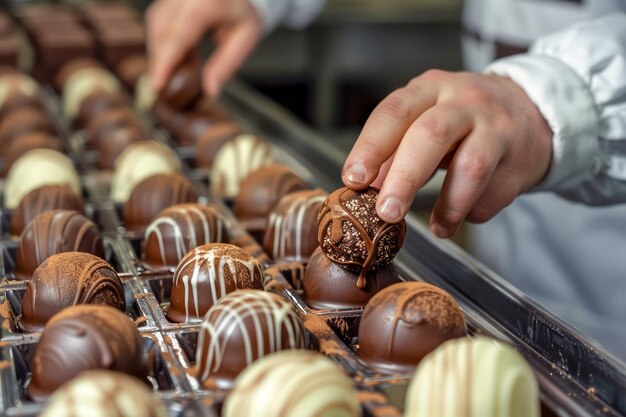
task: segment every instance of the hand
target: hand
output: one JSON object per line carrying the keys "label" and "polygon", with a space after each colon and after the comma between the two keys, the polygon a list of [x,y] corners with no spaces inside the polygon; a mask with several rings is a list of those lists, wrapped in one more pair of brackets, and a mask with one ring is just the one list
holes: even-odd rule
{"label": "hand", "polygon": [[209,97],[216,97],[224,84],[242,64],[258,42],[262,35],[262,23],[256,11],[248,0],[159,0],[150,7],[147,13],[147,46],[151,79],[154,90],[159,91],[164,87],[175,68],[189,53],[207,31],[211,30],[217,47],[203,69],[203,84],[205,92]]}
{"label": "hand", "polygon": [[342,176],[345,185],[354,189],[361,189],[371,184],[381,188],[377,203],[377,213],[387,222],[399,222],[406,214],[416,193],[439,168],[447,168],[445,180],[430,217],[430,229],[437,236],[443,238],[454,234],[464,219],[474,222],[485,222],[510,203],[516,196],[537,184],[547,173],[552,155],[552,132],[544,118],[522,89],[509,79],[496,76],[431,70],[415,78],[406,86],[391,93],[372,112],[345,163]]}

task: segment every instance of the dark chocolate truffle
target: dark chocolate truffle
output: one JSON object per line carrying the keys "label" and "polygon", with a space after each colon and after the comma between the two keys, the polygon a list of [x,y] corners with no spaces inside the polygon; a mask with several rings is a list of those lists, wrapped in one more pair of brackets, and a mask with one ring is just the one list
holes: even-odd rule
{"label": "dark chocolate truffle", "polygon": [[18,160],[22,155],[31,150],[41,148],[54,150],[60,152],[64,152],[64,147],[62,141],[56,136],[43,132],[32,132],[21,135],[10,141],[7,147],[4,151],[4,155],[2,167],[2,175],[3,177],[7,175],[14,162]]}
{"label": "dark chocolate truffle", "polygon": [[182,258],[186,254],[194,248],[207,243],[223,243],[228,241],[228,235],[225,220],[216,206],[207,206],[195,203],[189,203],[175,205],[167,208],[159,213],[146,229],[144,236],[143,249],[143,259],[150,266],[176,266]]}
{"label": "dark chocolate truffle", "polygon": [[165,86],[158,96],[175,108],[182,109],[190,106],[200,95],[202,91],[201,78],[201,69],[197,60],[187,60],[176,69]]}
{"label": "dark chocolate truffle", "polygon": [[105,256],[102,238],[99,230],[96,224],[78,212],[70,210],[53,210],[42,213],[29,222],[20,237],[19,246],[16,257],[16,278],[25,279],[31,276],[38,266],[51,255],[64,252],[87,252],[102,258]]}
{"label": "dark chocolate truffle", "polygon": [[40,108],[34,107],[20,107],[5,115],[0,122],[0,155],[4,155],[4,150],[6,150],[12,141],[24,134],[34,132],[43,132],[51,134],[56,134],[54,125],[48,116],[44,114]]}
{"label": "dark chocolate truffle", "polygon": [[240,289],[263,289],[263,271],[259,262],[244,250],[236,246],[223,243],[209,243],[193,249],[182,258],[174,273],[171,303],[167,312],[167,317],[174,322],[184,322],[200,320],[209,309],[221,298],[227,294]]}
{"label": "dark chocolate truffle", "polygon": [[96,119],[101,116],[101,115],[114,109],[130,107],[130,99],[121,91],[95,90],[87,95],[80,103],[75,123],[76,123],[76,127],[82,127],[86,125],[91,121]]}
{"label": "dark chocolate truffle", "polygon": [[184,112],[181,116],[174,116],[171,120],[171,132],[180,146],[192,146],[196,144],[199,138],[205,131],[218,123],[225,121],[224,117],[219,113],[214,114],[209,110],[205,111]]}
{"label": "dark chocolate truffle", "polygon": [[135,126],[121,126],[111,131],[103,138],[94,144],[100,154],[97,163],[98,168],[105,170],[111,170],[115,168],[116,160],[131,144],[148,139],[143,131]]}
{"label": "dark chocolate truffle", "polygon": [[217,153],[222,146],[242,133],[242,129],[235,123],[228,121],[218,122],[204,130],[197,139],[196,146],[196,165],[200,168],[204,168],[211,169],[213,165],[213,161]]}
{"label": "dark chocolate truffle", "polygon": [[330,195],[322,207],[319,214],[318,243],[326,255],[334,262],[347,269],[360,273],[357,283],[358,288],[364,288],[366,284],[365,280],[367,271],[380,269],[391,265],[395,256],[402,246],[405,237],[406,227],[404,220],[398,223],[386,223],[376,215],[376,201],[379,191],[371,187],[361,191],[354,191],[344,187],[337,190]]}
{"label": "dark chocolate truffle", "polygon": [[205,388],[230,388],[239,373],[254,361],[272,353],[288,349],[302,349],[305,345],[305,331],[303,323],[294,310],[290,302],[273,293],[255,290],[242,290],[231,293],[219,300],[207,313],[202,322],[196,354],[197,376]]}
{"label": "dark chocolate truffle", "polygon": [[404,373],[413,372],[421,359],[441,344],[450,339],[466,336],[466,328],[462,312],[452,296],[438,287],[422,282],[403,282],[388,287],[376,294],[367,304],[359,326],[358,356],[371,367],[385,373]]}
{"label": "dark chocolate truffle", "polygon": [[90,147],[98,149],[100,142],[108,140],[108,135],[121,127],[134,127],[141,130],[141,123],[136,114],[130,107],[123,107],[112,108],[103,112],[97,117],[89,121],[86,128],[86,136]]}
{"label": "dark chocolate truffle", "polygon": [[20,235],[28,223],[37,216],[45,212],[57,209],[74,210],[84,214],[84,206],[81,196],[77,195],[68,185],[62,185],[52,184],[39,187],[31,191],[22,198],[18,206],[13,212],[11,220],[11,233],[15,235]]}
{"label": "dark chocolate truffle", "polygon": [[292,192],[283,196],[276,205],[270,214],[267,228],[263,242],[263,246],[266,252],[274,261],[299,262],[306,263],[309,257],[318,246],[317,237],[317,219],[320,207],[329,195],[321,189]]}
{"label": "dark chocolate truffle", "polygon": [[112,307],[104,305],[77,305],[65,309],[51,318],[44,329],[31,361],[32,378],[28,387],[28,396],[35,401],[44,401],[58,388],[84,371],[96,369],[105,369],[122,372],[146,381],[148,375],[147,358],[144,349],[142,339],[133,321],[123,313]]}
{"label": "dark chocolate truffle", "polygon": [[251,233],[260,233],[260,241],[267,226],[268,217],[272,209],[282,196],[292,192],[307,189],[306,183],[287,166],[278,164],[268,164],[250,173],[241,184],[241,188],[234,202],[233,211]]}
{"label": "dark chocolate truffle", "polygon": [[32,332],[41,331],[47,322],[53,315],[70,306],[81,304],[105,304],[124,312],[126,307],[124,291],[121,281],[111,265],[104,260],[94,255],[78,252],[66,252],[50,256],[38,267],[29,281],[22,300],[22,315],[18,323],[19,328],[25,332]]}
{"label": "dark chocolate truffle", "polygon": [[309,306],[318,309],[340,309],[364,307],[373,296],[385,287],[400,282],[398,275],[392,265],[382,269],[368,271],[366,277],[366,284],[364,288],[358,288],[356,284],[359,274],[340,267],[325,256],[319,246],[311,255],[305,270],[303,282],[303,298]]}
{"label": "dark chocolate truffle", "polygon": [[168,207],[176,204],[197,202],[199,196],[191,182],[185,177],[180,174],[174,173],[153,175],[143,180],[135,186],[123,208],[123,214],[126,227],[133,230],[143,229],[157,216],[159,212]]}

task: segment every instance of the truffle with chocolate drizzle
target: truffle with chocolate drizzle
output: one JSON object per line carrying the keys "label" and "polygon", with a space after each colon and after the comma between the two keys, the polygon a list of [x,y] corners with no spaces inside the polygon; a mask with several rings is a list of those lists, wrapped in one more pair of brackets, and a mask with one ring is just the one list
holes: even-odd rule
{"label": "truffle with chocolate drizzle", "polygon": [[329,259],[345,269],[354,271],[359,273],[357,288],[364,288],[366,284],[366,276],[368,271],[381,269],[391,265],[395,256],[402,246],[406,231],[406,226],[404,220],[398,223],[386,223],[376,213],[376,201],[378,194],[378,190],[372,187],[359,191],[355,191],[345,187],[337,190],[331,194],[321,207],[318,218],[318,242],[324,253]]}

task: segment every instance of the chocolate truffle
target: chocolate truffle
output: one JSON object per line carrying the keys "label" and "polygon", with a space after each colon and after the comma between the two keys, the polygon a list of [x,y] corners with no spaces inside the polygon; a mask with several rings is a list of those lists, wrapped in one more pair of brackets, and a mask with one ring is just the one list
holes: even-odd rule
{"label": "chocolate truffle", "polygon": [[96,91],[103,91],[114,92],[122,90],[119,82],[112,73],[105,69],[96,67],[87,67],[74,72],[65,82],[63,90],[63,102],[65,115],[72,121],[77,115],[84,99]]}
{"label": "chocolate truffle", "polygon": [[105,257],[102,237],[96,224],[78,212],[70,210],[53,210],[42,213],[29,222],[20,237],[19,245],[16,257],[16,275],[20,280],[30,277],[40,264],[52,255],[64,252],[84,252],[93,254],[101,258]]}
{"label": "chocolate truffle", "polygon": [[129,107],[131,102],[124,92],[118,91],[96,90],[84,97],[79,107],[77,116],[74,122],[76,127],[79,128],[86,127],[91,121],[95,121],[104,114],[116,109]]}
{"label": "chocolate truffle", "polygon": [[288,349],[302,349],[305,345],[305,327],[290,303],[276,294],[257,290],[240,290],[227,295],[219,300],[207,313],[202,322],[196,354],[197,376],[205,388],[230,388],[234,380],[240,372],[254,361],[272,353]]}
{"label": "chocolate truffle", "polygon": [[182,258],[186,254],[194,248],[207,243],[227,243],[228,237],[225,220],[216,206],[209,206],[193,203],[175,205],[167,208],[159,213],[146,229],[144,236],[143,249],[143,259],[150,266],[176,266]]}
{"label": "chocolate truffle", "polygon": [[64,152],[64,146],[61,140],[56,136],[43,132],[31,132],[19,136],[10,142],[4,151],[3,163],[2,166],[2,177],[6,176],[10,170],[13,164],[17,160],[24,154],[29,151],[35,149],[49,149],[60,152]]}
{"label": "chocolate truffle", "polygon": [[28,223],[37,216],[45,212],[56,209],[74,210],[84,214],[84,205],[81,196],[77,195],[68,185],[44,185],[33,190],[24,196],[17,207],[13,212],[11,220],[11,233],[15,235],[20,235]]}
{"label": "chocolate truffle", "polygon": [[146,113],[154,109],[154,115],[159,123],[163,124],[162,118],[165,114],[159,113],[159,109],[166,112],[172,108],[162,100],[157,100],[157,94],[152,87],[150,79],[147,73],[143,73],[137,81],[135,88],[135,101],[134,103],[135,107],[138,111]]}
{"label": "chocolate truffle", "polygon": [[55,134],[56,130],[54,125],[48,116],[38,107],[20,107],[5,115],[0,122],[0,150],[0,155],[4,154],[4,150],[9,146],[12,141],[22,135],[33,132],[43,132],[51,134]]}
{"label": "chocolate truffle", "polygon": [[200,95],[202,91],[201,76],[201,70],[197,59],[186,59],[172,74],[168,82],[158,95],[161,98],[177,109],[183,109],[190,106]]}
{"label": "chocolate truffle", "polygon": [[376,212],[376,201],[379,191],[371,187],[361,191],[354,191],[344,187],[332,193],[322,207],[319,214],[318,242],[327,257],[342,267],[360,273],[357,285],[360,289],[366,286],[365,278],[368,271],[380,269],[391,265],[395,256],[402,246],[405,237],[406,229],[404,220],[394,224],[385,222],[379,218]]}
{"label": "chocolate truffle", "polygon": [[97,161],[98,168],[105,170],[111,170],[115,167],[115,163],[117,159],[131,144],[146,140],[148,139],[143,131],[137,127],[133,126],[123,126],[115,129],[108,133],[104,139],[97,142],[96,146],[99,153],[99,157]]}
{"label": "chocolate truffle", "polygon": [[88,141],[89,146],[97,149],[102,146],[102,142],[107,141],[110,134],[121,127],[133,127],[141,131],[141,124],[135,112],[130,108],[122,106],[123,107],[112,108],[103,112],[96,117],[90,120],[87,125],[85,135]]}
{"label": "chocolate truffle", "polygon": [[182,258],[174,273],[171,303],[167,312],[167,317],[174,322],[184,322],[200,320],[204,315],[216,302],[227,294],[240,289],[263,289],[263,271],[259,262],[244,250],[236,246],[223,243],[209,243],[193,249]]}
{"label": "chocolate truffle", "polygon": [[221,121],[205,129],[199,136],[196,143],[196,165],[201,168],[211,169],[216,155],[220,148],[226,143],[243,133],[242,129],[236,124],[230,121]]}
{"label": "chocolate truffle", "polygon": [[47,322],[53,315],[70,306],[81,304],[105,304],[124,312],[126,306],[123,286],[115,270],[104,260],[94,255],[80,252],[67,252],[52,255],[37,268],[29,281],[22,300],[22,315],[18,323],[19,328],[25,332],[32,332],[41,331]]}
{"label": "chocolate truffle", "polygon": [[93,370],[83,372],[75,378],[55,391],[49,403],[39,417],[76,417],[80,416],[101,417],[138,417],[168,417],[167,411],[162,401],[157,400],[148,386],[137,379],[119,372],[104,370]]}
{"label": "chocolate truffle", "polygon": [[311,255],[305,270],[303,282],[304,291],[303,298],[309,306],[318,309],[340,309],[364,307],[371,298],[382,289],[400,281],[393,265],[382,269],[368,271],[366,278],[366,287],[358,288],[356,284],[360,274],[343,269],[326,257],[319,247]]}
{"label": "chocolate truffle", "polygon": [[295,262],[301,262],[306,263],[313,251],[318,247],[317,236],[317,218],[320,207],[329,194],[320,189],[306,190],[293,192],[285,195],[280,199],[271,212],[263,241],[264,249],[274,261]]}
{"label": "chocolate truffle", "polygon": [[35,401],[44,401],[59,387],[77,376],[83,371],[99,369],[106,369],[125,373],[146,381],[148,375],[147,358],[144,349],[142,339],[133,321],[123,313],[112,307],[104,305],[77,305],[65,309],[51,318],[44,329],[31,361],[32,378],[28,387],[28,396]]}
{"label": "chocolate truffle", "polygon": [[111,198],[116,202],[123,202],[127,201],[132,191],[137,184],[150,176],[160,173],[173,173],[181,170],[181,164],[176,154],[167,146],[151,140],[136,142],[131,145],[118,156],[115,163],[115,169],[111,184]]}
{"label": "chocolate truffle", "polygon": [[0,115],[6,114],[20,107],[35,107],[43,110],[44,106],[40,86],[34,79],[27,75],[16,71],[3,71],[0,75]]}
{"label": "chocolate truffle", "polygon": [[57,73],[55,77],[55,84],[58,90],[61,91],[63,90],[65,86],[67,81],[76,73],[84,69],[89,68],[99,68],[104,70],[104,66],[98,61],[94,59],[86,57],[81,58],[73,59],[61,66]]}
{"label": "chocolate truffle", "polygon": [[412,372],[421,360],[425,356],[445,341],[455,338],[466,336],[466,329],[463,314],[452,296],[438,287],[422,282],[404,282],[389,286],[378,293],[367,303],[359,327],[359,342],[358,356],[371,367],[384,373],[401,373]]}
{"label": "chocolate truffle", "polygon": [[128,200],[125,204],[123,210],[123,214],[125,225],[128,229],[135,230],[143,229],[156,217],[161,210],[173,205],[183,203],[192,203],[197,202],[199,196],[192,183],[185,177],[180,174],[174,173],[168,173],[166,174],[155,174],[143,180],[134,187]]}
{"label": "chocolate truffle", "polygon": [[418,367],[409,387],[406,398],[405,417],[439,417],[450,416],[467,417],[471,416],[492,417],[537,417],[541,416],[538,384],[532,369],[522,356],[512,348],[500,342],[482,336],[473,338],[461,338],[446,342],[429,355],[425,357]]}
{"label": "chocolate truffle", "polygon": [[122,59],[115,68],[116,73],[124,85],[130,90],[134,90],[140,77],[148,71],[148,64],[146,56],[142,54],[135,54]]}
{"label": "chocolate truffle", "polygon": [[292,192],[307,189],[307,184],[287,166],[276,164],[269,164],[249,173],[241,184],[241,188],[234,202],[233,212],[250,232],[260,234],[260,240],[262,240],[270,212],[282,196]]}
{"label": "chocolate truffle", "polygon": [[77,195],[81,194],[80,178],[71,160],[65,155],[59,152],[48,149],[35,149],[27,152],[14,162],[7,176],[4,189],[4,206],[7,208],[15,208],[26,194],[35,189],[45,185],[55,184],[62,185],[68,185]]}
{"label": "chocolate truffle", "polygon": [[171,124],[171,132],[179,145],[184,146],[194,146],[197,142],[199,138],[205,131],[218,123],[222,123],[226,121],[224,116],[221,113],[208,110],[201,111],[185,112],[181,116],[173,117]]}
{"label": "chocolate truffle", "polygon": [[212,191],[218,196],[231,198],[236,196],[239,192],[240,188],[240,183],[247,177],[249,173],[259,168],[272,162],[271,148],[266,142],[253,135],[244,134],[239,136],[223,145],[219,150],[215,156],[210,176],[211,186]]}
{"label": "chocolate truffle", "polygon": [[275,353],[260,359],[249,366],[237,377],[233,389],[226,398],[222,415],[224,417],[254,417],[259,416],[272,417],[330,416],[361,417],[361,409],[352,380],[331,360],[318,352],[294,349]]}

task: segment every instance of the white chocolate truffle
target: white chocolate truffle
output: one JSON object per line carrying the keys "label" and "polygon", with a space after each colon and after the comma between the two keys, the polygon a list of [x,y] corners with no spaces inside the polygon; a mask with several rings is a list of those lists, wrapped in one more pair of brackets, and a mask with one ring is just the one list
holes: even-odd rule
{"label": "white chocolate truffle", "polygon": [[81,195],[81,188],[79,175],[69,157],[60,152],[48,149],[34,149],[23,154],[12,166],[7,176],[4,191],[4,206],[8,208],[16,208],[19,204],[22,198],[31,191],[45,185],[68,185],[77,195]]}
{"label": "white chocolate truffle", "polygon": [[357,417],[362,414],[351,379],[341,371],[334,362],[317,352],[304,350],[289,350],[272,354],[256,361],[242,372],[236,380],[233,389],[226,399],[222,415],[224,417],[317,417],[321,416],[344,417]]}
{"label": "white chocolate truffle", "polygon": [[259,168],[272,162],[271,148],[266,142],[253,135],[247,134],[243,134],[224,144],[219,150],[215,156],[211,174],[211,188],[217,195],[225,197],[235,197],[239,192],[241,182],[247,177],[249,173]]}
{"label": "white chocolate truffle", "polygon": [[138,80],[135,87],[135,100],[134,104],[137,111],[142,112],[149,112],[152,108],[157,97],[157,95],[153,88],[152,88],[148,74],[143,74]]}
{"label": "white chocolate truffle", "polygon": [[97,90],[112,92],[121,91],[121,85],[114,75],[107,70],[99,67],[88,67],[75,72],[69,77],[65,83],[63,91],[63,98],[64,112],[66,116],[72,119],[77,115],[83,100],[91,93]]}
{"label": "white chocolate truffle", "polygon": [[405,410],[405,417],[540,417],[540,409],[538,385],[532,370],[523,357],[510,346],[485,337],[470,338],[466,337],[446,342],[422,360],[408,389]]}
{"label": "white chocolate truffle", "polygon": [[124,152],[115,160],[115,169],[112,180],[111,187],[111,198],[116,202],[122,203],[127,201],[134,187],[143,180],[153,175],[163,173],[175,173],[181,171],[181,164],[176,154],[168,147],[155,141],[147,140],[134,143],[124,150]]}
{"label": "white chocolate truffle", "polygon": [[147,385],[138,379],[122,373],[105,370],[95,370],[81,373],[80,375],[57,390],[51,398],[49,405],[45,408],[40,417],[79,417],[83,416],[98,417],[108,417],[112,416],[125,417],[167,417],[167,412],[163,404],[155,399]]}

